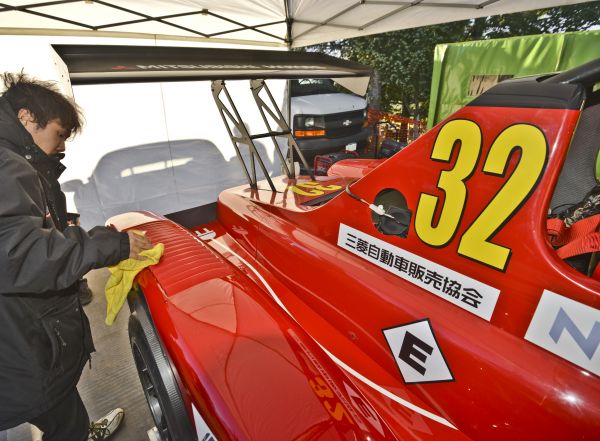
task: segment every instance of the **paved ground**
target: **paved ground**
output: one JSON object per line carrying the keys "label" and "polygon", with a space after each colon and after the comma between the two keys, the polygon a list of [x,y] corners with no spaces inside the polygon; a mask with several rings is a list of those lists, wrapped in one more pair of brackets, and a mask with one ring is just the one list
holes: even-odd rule
{"label": "paved ground", "polygon": [[[115,407],[123,407],[126,411],[122,428],[110,441],[148,441],[147,430],[154,426],[139,381],[130,350],[127,332],[127,325],[129,310],[126,303],[113,326],[106,326],[104,322],[106,307],[104,295],[104,285],[108,277],[108,270],[96,270],[87,275],[88,281],[95,295],[92,303],[84,307],[90,320],[97,352],[92,355],[92,369],[85,368],[78,388],[92,420],[99,418]],[[0,432],[0,441],[32,441],[31,427],[26,424],[5,432]]]}

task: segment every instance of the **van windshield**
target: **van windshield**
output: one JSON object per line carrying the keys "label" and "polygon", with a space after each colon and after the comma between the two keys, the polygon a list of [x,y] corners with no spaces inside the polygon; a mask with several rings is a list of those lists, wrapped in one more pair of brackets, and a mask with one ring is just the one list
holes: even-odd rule
{"label": "van windshield", "polygon": [[341,93],[336,86],[333,80],[320,78],[322,79],[309,79],[291,80],[291,96],[295,96],[312,95],[330,93]]}

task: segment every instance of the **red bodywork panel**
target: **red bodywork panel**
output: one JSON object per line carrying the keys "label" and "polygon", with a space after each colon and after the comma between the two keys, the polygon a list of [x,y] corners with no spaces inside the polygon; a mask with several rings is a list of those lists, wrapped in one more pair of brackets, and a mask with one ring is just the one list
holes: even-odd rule
{"label": "red bodywork panel", "polygon": [[[219,439],[502,440],[595,440],[600,435],[600,382],[596,373],[545,349],[529,333],[543,295],[558,295],[585,308],[599,309],[600,282],[580,274],[558,258],[546,238],[546,212],[580,113],[574,110],[466,107],[350,186],[353,193],[370,202],[385,188],[401,191],[413,216],[407,238],[382,234],[373,223],[371,209],[342,191],[351,180],[329,177],[314,183],[274,178],[279,193],[240,187],[223,192],[219,197],[217,221],[188,230],[153,215],[127,214],[110,220],[119,228],[143,228],[153,241],[166,243],[163,261],[141,274],[138,279],[150,308],[153,321],[177,371],[190,404],[194,404]],[[425,360],[439,352],[437,369],[430,369]],[[584,342],[591,342],[594,330],[581,330]],[[460,143],[443,144],[456,133],[464,137]],[[417,343],[406,346],[409,331]],[[323,198],[323,205],[309,205],[317,198]],[[433,337],[425,345],[426,328]],[[416,370],[398,362],[398,355]],[[393,342],[402,337],[400,352]]]}
{"label": "red bodywork panel", "polygon": [[365,176],[385,161],[384,159],[345,159],[335,163],[328,169],[327,174],[328,176],[349,177],[358,179]]}

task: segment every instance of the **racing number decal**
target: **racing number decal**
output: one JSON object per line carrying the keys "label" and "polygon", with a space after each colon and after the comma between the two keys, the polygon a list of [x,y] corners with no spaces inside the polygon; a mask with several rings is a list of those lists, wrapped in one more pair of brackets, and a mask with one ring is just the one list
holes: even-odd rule
{"label": "racing number decal", "polygon": [[[350,415],[347,413],[343,406],[339,401],[335,400],[335,396],[333,392],[326,383],[320,376],[316,376],[313,380],[309,380],[310,385],[314,392],[321,400],[326,410],[335,420],[340,421],[345,418],[349,423],[354,424],[354,422]],[[327,400],[332,398],[334,401],[335,407]]]}
{"label": "racing number decal", "polygon": [[292,191],[297,194],[305,196],[319,196],[324,194],[328,192],[340,190],[342,187],[338,185],[321,185],[319,182],[313,181],[304,182],[298,183],[294,186],[291,187]]}
{"label": "racing number decal", "polygon": [[[504,129],[492,144],[483,167],[483,173],[504,178],[511,157],[515,152],[520,151],[521,156],[514,170],[505,183],[471,225],[467,227],[459,242],[458,249],[459,254],[495,268],[504,271],[511,254],[510,248],[490,242],[490,238],[494,236],[516,210],[527,198],[533,189],[545,165],[547,153],[547,142],[540,128],[527,124],[515,124]],[[451,241],[458,228],[467,199],[465,182],[472,176],[478,161],[482,143],[481,129],[473,122],[466,120],[453,120],[446,124],[440,131],[434,145],[431,158],[437,161],[449,162],[453,148],[459,143],[459,153],[454,167],[450,170],[440,172],[438,186],[445,194],[445,198],[436,227],[432,225],[439,198],[433,195],[421,193],[415,217],[415,230],[422,241],[434,247],[443,247]]]}
{"label": "racing number decal", "polygon": [[432,223],[439,200],[437,196],[421,193],[415,217],[415,228],[418,235],[425,243],[435,247],[441,247],[447,245],[452,239],[457,229],[465,204],[467,194],[465,182],[473,173],[478,160],[481,147],[482,136],[480,128],[474,122],[466,120],[453,120],[446,124],[440,131],[433,147],[431,158],[435,161],[449,162],[455,143],[460,142],[460,148],[454,169],[441,172],[438,182],[438,186],[445,194],[445,199],[436,227]]}
{"label": "racing number decal", "polygon": [[542,172],[546,160],[547,148],[545,137],[539,128],[530,125],[518,124],[509,127],[502,132],[491,146],[483,168],[484,173],[496,176],[504,177],[511,156],[515,150],[519,149],[522,155],[513,173],[483,211],[463,235],[459,244],[458,253],[504,271],[512,249],[491,242],[487,240],[494,235],[530,194]]}

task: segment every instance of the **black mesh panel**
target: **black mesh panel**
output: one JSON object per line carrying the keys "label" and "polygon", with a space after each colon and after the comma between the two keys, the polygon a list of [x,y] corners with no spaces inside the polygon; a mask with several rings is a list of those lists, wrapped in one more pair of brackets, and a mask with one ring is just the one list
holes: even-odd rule
{"label": "black mesh panel", "polygon": [[551,203],[552,212],[558,213],[572,205],[581,201],[585,196],[597,183],[595,175],[595,165],[600,146],[600,102],[598,92],[593,98],[596,103],[586,108],[582,112],[578,126],[575,133]]}

